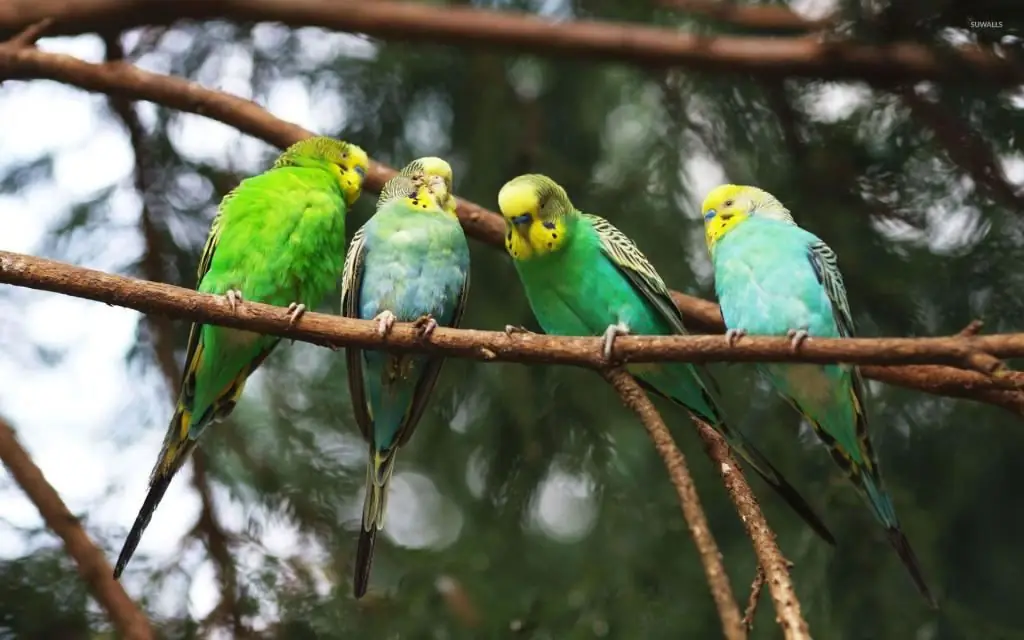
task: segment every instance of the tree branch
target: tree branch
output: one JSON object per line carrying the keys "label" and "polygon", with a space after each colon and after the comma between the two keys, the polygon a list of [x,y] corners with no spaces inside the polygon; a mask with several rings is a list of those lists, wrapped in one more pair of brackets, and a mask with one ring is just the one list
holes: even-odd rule
{"label": "tree branch", "polygon": [[784,557],[751,489],[725,441],[709,425],[694,419],[709,456],[716,462],[726,487],[753,544],[756,557],[764,573],[776,609],[777,619],[786,640],[811,640],[808,626],[802,615],[789,572],[789,563]]}
{"label": "tree branch", "polygon": [[699,15],[737,27],[749,29],[798,32],[805,32],[823,28],[830,24],[830,18],[813,19],[805,18],[785,5],[747,5],[737,4],[731,0],[656,0],[657,5],[670,10]]}
{"label": "tree branch", "polygon": [[971,129],[967,123],[963,122],[940,104],[920,95],[911,87],[902,87],[895,92],[909,108],[912,114],[933,131],[938,142],[952,161],[963,169],[977,185],[986,190],[993,199],[1019,212],[1024,212],[1024,195],[1009,180],[987,142]]}
{"label": "tree branch", "polygon": [[106,612],[118,633],[125,638],[133,640],[149,640],[155,637],[146,616],[127,595],[120,583],[112,578],[112,570],[103,553],[89,538],[78,519],[71,513],[25,449],[20,444],[12,427],[0,417],[0,459],[23,491],[36,507],[49,528],[62,540],[68,553],[75,562],[80,575],[95,599]]}
{"label": "tree branch", "polygon": [[[594,368],[605,368],[601,337],[567,337],[438,327],[425,343],[411,323],[399,323],[385,339],[377,335],[375,322],[307,311],[294,326],[289,326],[286,309],[247,300],[233,313],[225,298],[189,289],[112,274],[27,255],[0,251],[0,282],[54,292],[181,319],[239,328],[335,348],[349,346],[405,352],[427,352],[475,360],[570,364]],[[744,336],[731,347],[722,336],[623,336],[615,341],[613,358],[633,362],[791,362],[871,364],[914,364],[939,362],[974,368],[988,379],[988,389],[1014,390],[1021,386],[1021,374],[997,368],[999,358],[1024,357],[1024,333],[990,335],[911,338],[809,338],[795,353],[786,337]]]}
{"label": "tree branch", "polygon": [[[95,92],[121,95],[128,98],[147,101],[214,119],[282,148],[313,134],[303,128],[275,117],[251,101],[209,89],[183,79],[151,73],[123,63],[102,65],[88,63],[70,56],[0,45],[0,77],[23,78],[46,78]],[[889,367],[865,366],[862,371],[866,377],[926,392],[966,398],[995,405],[1019,415],[1024,415],[1024,394],[1007,385],[993,385],[992,378],[970,371],[936,366]],[[459,198],[458,211],[461,224],[469,236],[496,247],[503,247],[504,222],[500,216],[474,203]],[[672,291],[673,299],[684,315],[691,330],[706,333],[722,333],[725,329],[718,306],[712,302]],[[379,191],[385,181],[396,173],[393,169],[379,163],[371,163],[366,187]],[[4,10],[0,4],[0,16]]]}
{"label": "tree branch", "polygon": [[725,637],[729,640],[745,640],[747,633],[742,623],[741,615],[722,562],[722,558],[708,524],[684,456],[673,440],[663,420],[645,393],[631,376],[622,367],[603,371],[605,378],[617,392],[625,405],[637,414],[652,440],[665,466],[677,493],[682,511],[696,545],[722,624]]}
{"label": "tree branch", "polygon": [[1013,86],[1024,81],[1024,68],[973,45],[938,53],[926,46],[908,42],[880,46],[818,41],[808,38],[730,37],[686,34],[674,29],[595,21],[554,22],[531,15],[472,8],[386,1],[334,0],[69,0],[11,0],[0,5],[0,34],[19,31],[43,18],[55,19],[49,33],[67,35],[109,30],[124,30],[147,25],[164,26],[183,19],[201,20],[224,19],[240,22],[279,22],[289,26],[317,26],[333,30],[357,32],[388,39],[489,49],[525,50],[534,55],[603,59],[652,67],[680,66],[711,73],[754,73],[764,76],[802,76],[826,79],[861,79],[877,84],[919,80],[986,81]]}

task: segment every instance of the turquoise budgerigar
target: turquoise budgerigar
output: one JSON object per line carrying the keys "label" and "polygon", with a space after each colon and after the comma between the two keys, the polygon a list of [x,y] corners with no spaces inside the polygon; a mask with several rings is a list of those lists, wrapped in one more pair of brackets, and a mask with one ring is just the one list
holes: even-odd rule
{"label": "turquoise budgerigar", "polygon": [[[854,324],[835,254],[821,239],[797,226],[787,209],[774,196],[753,186],[721,185],[710,192],[702,205],[707,243],[714,267],[716,292],[720,302],[730,344],[745,334],[790,337],[795,350],[809,336],[833,338],[854,336]],[[869,504],[917,586],[933,608],[938,606],[926,585],[917,560],[899,524],[892,502],[884,487],[879,466],[869,438],[862,379],[856,366],[771,363],[757,366],[775,387],[808,421],[821,441],[829,448],[832,457]]]}
{"label": "turquoise budgerigar", "polygon": [[[344,261],[346,213],[360,195],[368,167],[368,156],[360,147],[326,137],[312,137],[294,144],[284,151],[268,171],[244,180],[223,199],[215,216],[198,267],[198,292],[224,295],[233,310],[245,300],[286,307],[293,324],[308,307],[316,306],[336,286]],[[193,324],[189,335],[184,370],[176,406],[157,462],[151,474],[149,491],[121,551],[114,570],[115,579],[121,575],[171,481],[192,452],[206,427],[231,413],[249,377],[277,345],[281,338],[210,324]]]}
{"label": "turquoise budgerigar", "polygon": [[[440,158],[428,157],[414,160],[384,186],[374,215],[353,237],[344,268],[342,300],[342,312],[346,317],[377,320],[379,335],[386,336],[396,321],[415,322],[426,339],[439,324],[456,328],[461,320],[469,287],[470,260],[468,245],[455,212],[455,199],[451,192],[452,174],[449,164]],[[360,599],[367,589],[377,531],[383,527],[389,481],[394,470],[395,454],[410,438],[423,413],[444,361],[442,357],[349,348],[346,353],[350,393],[357,424],[369,447],[365,500],[355,562],[354,595]]]}
{"label": "turquoise budgerigar", "polygon": [[[604,353],[609,358],[615,337],[631,333],[649,335],[687,334],[683,319],[661,277],[633,242],[605,219],[576,210],[564,189],[547,176],[532,174],[514,178],[503,186],[498,195],[499,208],[506,222],[505,246],[514,263],[533,312],[544,331],[553,335],[605,336]],[[737,430],[728,426],[714,392],[715,383],[705,368],[688,363],[629,364],[627,368],[645,388],[681,406],[716,429],[749,466],[762,476],[820,537],[834,545],[834,538],[819,517],[781,473]]]}

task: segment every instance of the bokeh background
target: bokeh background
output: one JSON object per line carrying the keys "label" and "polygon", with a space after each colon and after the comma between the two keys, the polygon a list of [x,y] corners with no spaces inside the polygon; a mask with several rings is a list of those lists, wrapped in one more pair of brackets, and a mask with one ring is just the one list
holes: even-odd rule
{"label": "bokeh background", "polygon": [[[610,63],[401,43],[319,29],[212,21],[43,40],[38,46],[96,62],[123,56],[147,70],[181,76],[255,101],[280,118],[361,144],[375,159],[399,167],[418,155],[442,155],[454,166],[456,193],[493,210],[500,185],[518,173],[543,171],[563,183],[579,208],[605,216],[632,237],[676,290],[712,299],[712,273],[703,243],[699,204],[707,190],[723,181],[758,184],[784,200],[800,224],[824,238],[837,252],[862,336],[952,334],[977,317],[989,333],[1019,330],[1023,323],[1024,93],[957,77],[899,88],[923,96],[934,109],[870,84],[657,70]],[[234,415],[204,436],[199,475],[186,467],[157,512],[123,581],[164,637],[369,638],[720,638],[720,623],[665,470],[640,425],[594,373],[570,368],[451,361],[411,444],[400,455],[368,598],[351,599],[351,566],[365,474],[364,450],[350,409],[342,355],[312,345],[283,343],[252,378]],[[844,639],[1022,638],[1024,435],[1020,417],[992,406],[869,383],[874,440],[899,514],[943,609],[929,612],[872,517],[795,414],[746,365],[713,365],[733,417],[823,514],[840,542],[830,551],[757,478],[749,477],[787,558],[813,637]],[[148,103],[129,104],[48,81],[9,81],[0,86],[0,248],[190,287],[216,202],[241,178],[266,168],[277,150],[222,124]],[[0,286],[0,412],[97,544],[113,559],[144,496],[147,478],[166,426],[189,325],[70,297]],[[8,474],[0,470],[0,638],[99,638],[111,631],[64,551]],[[874,43],[911,39],[938,47],[974,41],[1020,55],[1018,0],[895,2],[870,3],[794,2],[797,14],[817,18],[841,10],[843,33]],[[685,414],[659,404],[690,464],[737,596],[744,603],[756,568],[751,545]],[[496,330],[508,323],[537,328],[506,255],[471,239],[473,285],[463,326]],[[712,34],[755,32],[645,0],[471,3],[533,12],[559,21],[589,18],[656,24]],[[782,638],[765,592],[751,637]],[[370,216],[376,196],[368,192],[350,215],[350,234]],[[971,30],[968,20],[1001,20],[1002,30]],[[998,170],[978,173],[977,154]],[[337,293],[318,310],[336,313]]]}

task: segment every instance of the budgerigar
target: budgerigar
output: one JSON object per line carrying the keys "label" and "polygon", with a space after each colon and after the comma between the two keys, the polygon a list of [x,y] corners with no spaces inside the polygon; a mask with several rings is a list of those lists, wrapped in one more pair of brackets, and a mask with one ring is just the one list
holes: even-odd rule
{"label": "budgerigar", "polygon": [[[455,213],[455,197],[451,194],[452,172],[449,164],[440,158],[428,157],[413,161],[383,187],[375,215],[353,236],[344,268],[342,302],[342,314],[348,317],[377,320],[379,335],[386,336],[395,321],[416,322],[424,339],[439,325],[458,327],[462,316],[469,287],[470,259],[467,241]],[[357,423],[369,446],[366,492],[355,563],[354,595],[361,599],[368,586],[376,533],[383,527],[388,487],[398,449],[408,441],[422,415],[443,364],[441,357],[347,348],[349,390]]]}
{"label": "budgerigar", "polygon": [[[605,356],[609,357],[615,337],[629,333],[651,335],[686,334],[682,317],[661,277],[633,242],[605,219],[576,210],[563,188],[545,175],[520,175],[504,185],[497,199],[506,224],[505,246],[514,262],[532,310],[544,331],[554,335],[605,336]],[[704,368],[687,363],[628,364],[628,368],[646,388],[688,409],[693,415],[713,426],[754,470],[759,473],[823,539],[834,545],[832,534],[808,504],[773,465],[738,431],[728,426],[713,391],[714,383]]]}
{"label": "budgerigar", "polygon": [[[222,200],[214,219],[198,266],[198,291],[225,296],[233,309],[246,300],[287,307],[293,324],[308,307],[314,307],[336,286],[344,261],[346,212],[359,197],[368,168],[368,156],[360,147],[326,137],[313,137],[294,144],[280,155],[269,171],[244,180]],[[277,345],[281,338],[209,324],[193,324],[188,339],[185,367],[175,410],[158,460],[151,474],[149,491],[117,560],[113,577],[118,578],[132,556],[151,517],[177,471],[182,467],[207,426],[227,416],[233,409],[249,377]]]}
{"label": "budgerigar", "polygon": [[[774,196],[753,186],[721,185],[709,193],[702,206],[708,247],[714,264],[715,284],[730,344],[745,334],[789,336],[795,350],[806,337],[853,337],[854,324],[835,254],[821,239],[797,226],[788,211]],[[772,363],[758,366],[773,385],[806,419],[886,529],[888,537],[921,592],[933,607],[937,606],[926,585],[917,560],[900,526],[891,499],[884,488],[879,465],[869,438],[862,380],[857,368],[843,365],[795,364]]]}

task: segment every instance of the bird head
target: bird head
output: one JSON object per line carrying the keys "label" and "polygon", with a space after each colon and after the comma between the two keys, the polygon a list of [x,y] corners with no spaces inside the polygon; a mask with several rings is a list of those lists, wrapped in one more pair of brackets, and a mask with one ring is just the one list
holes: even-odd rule
{"label": "bird head", "polygon": [[455,217],[456,200],[452,192],[453,173],[449,164],[441,158],[433,157],[423,157],[410,162],[391,179],[381,191],[377,205],[378,209],[387,202],[396,198],[409,198],[414,207],[433,211],[434,205],[451,216]]}
{"label": "bird head", "polygon": [[702,205],[702,213],[704,220],[706,241],[709,251],[713,250],[716,244],[736,226],[754,215],[786,222],[793,224],[793,220],[786,208],[771,194],[756,187],[728,184],[715,187],[707,196]]}
{"label": "bird head", "polygon": [[338,181],[347,205],[351,206],[359,197],[369,169],[369,158],[365,151],[359,146],[325,136],[317,136],[302,140],[288,147],[278,158],[273,168],[297,166],[326,167]]}
{"label": "bird head", "polygon": [[571,224],[577,213],[564,189],[550,178],[539,174],[529,174],[519,176],[506,183],[498,193],[498,205],[506,223],[505,245],[508,252],[514,260],[525,260],[540,255],[548,254],[561,249],[568,237]]}

